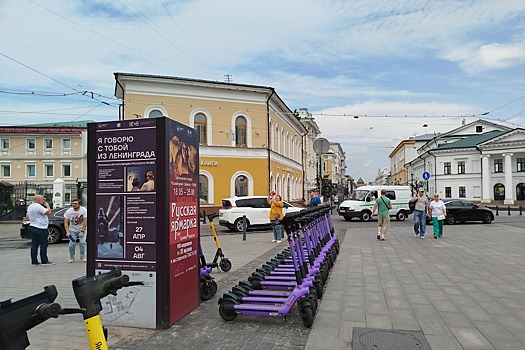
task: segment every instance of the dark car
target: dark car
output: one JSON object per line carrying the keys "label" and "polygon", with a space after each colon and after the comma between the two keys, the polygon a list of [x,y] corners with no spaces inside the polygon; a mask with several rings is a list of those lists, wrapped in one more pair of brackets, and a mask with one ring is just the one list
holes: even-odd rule
{"label": "dark car", "polygon": [[492,211],[488,208],[484,206],[476,204],[468,200],[458,199],[444,198],[442,200],[446,207],[447,211],[447,215],[445,221],[446,224],[462,223],[468,221],[480,221],[486,224],[490,224],[494,219],[494,215]]}
{"label": "dark car", "polygon": [[[64,225],[64,213],[72,206],[65,206],[67,207],[52,209],[51,215],[49,216],[48,237],[48,241],[51,245],[59,242],[67,238]],[[22,226],[20,230],[20,237],[26,239],[31,239],[28,228],[30,223],[26,216],[22,222]]]}

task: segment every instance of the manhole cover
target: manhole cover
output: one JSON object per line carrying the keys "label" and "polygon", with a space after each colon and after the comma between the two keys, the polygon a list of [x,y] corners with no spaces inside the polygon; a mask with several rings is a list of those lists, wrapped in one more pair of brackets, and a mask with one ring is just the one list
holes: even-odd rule
{"label": "manhole cover", "polygon": [[354,327],[352,335],[352,349],[357,350],[431,350],[422,332],[418,331],[392,330],[361,328]]}

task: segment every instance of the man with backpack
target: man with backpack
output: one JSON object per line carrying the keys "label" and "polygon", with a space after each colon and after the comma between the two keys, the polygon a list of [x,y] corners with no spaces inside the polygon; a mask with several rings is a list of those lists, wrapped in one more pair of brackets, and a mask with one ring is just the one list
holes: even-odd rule
{"label": "man with backpack", "polygon": [[378,232],[377,239],[385,242],[385,236],[387,232],[390,225],[390,218],[389,211],[392,207],[390,199],[386,197],[386,189],[381,189],[381,196],[378,198],[376,200],[372,210],[372,217],[377,209],[378,217]]}

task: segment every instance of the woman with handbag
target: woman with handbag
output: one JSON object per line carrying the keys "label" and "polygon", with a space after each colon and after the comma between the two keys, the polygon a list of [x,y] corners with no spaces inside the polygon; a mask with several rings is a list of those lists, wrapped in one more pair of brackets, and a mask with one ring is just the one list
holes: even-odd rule
{"label": "woman with handbag", "polygon": [[281,243],[281,239],[283,232],[283,226],[281,222],[284,216],[283,211],[284,204],[280,195],[276,194],[272,191],[268,197],[268,202],[271,206],[270,213],[270,221],[273,227],[274,238],[271,242]]}
{"label": "woman with handbag", "polygon": [[436,192],[433,197],[434,200],[430,202],[429,209],[429,215],[431,215],[433,223],[434,234],[434,238],[436,239],[443,236],[443,226],[446,216],[446,207],[444,203],[440,200],[439,196]]}

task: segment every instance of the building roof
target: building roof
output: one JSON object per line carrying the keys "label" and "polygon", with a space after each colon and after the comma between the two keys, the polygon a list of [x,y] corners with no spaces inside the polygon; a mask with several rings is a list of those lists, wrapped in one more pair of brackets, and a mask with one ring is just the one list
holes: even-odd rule
{"label": "building roof", "polygon": [[360,177],[357,181],[357,184],[364,184],[364,180]]}
{"label": "building roof", "polygon": [[486,133],[473,135],[469,136],[457,141],[450,143],[445,143],[438,145],[437,150],[451,149],[468,148],[472,148],[483,142],[487,141],[491,139],[503,135],[509,131],[499,131],[495,130]]}
{"label": "building roof", "polygon": [[90,123],[94,123],[94,121],[90,120],[86,120],[84,121],[76,121],[64,122],[44,123],[35,124],[27,125],[22,126],[24,127],[76,127],[87,128],[87,124]]}
{"label": "building roof", "polygon": [[439,133],[435,133],[431,134],[426,134],[414,136],[409,138],[408,141],[427,141],[431,140],[437,136],[441,134]]}

